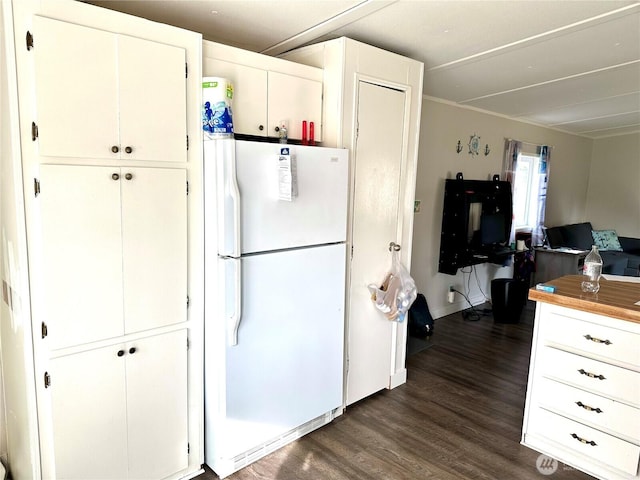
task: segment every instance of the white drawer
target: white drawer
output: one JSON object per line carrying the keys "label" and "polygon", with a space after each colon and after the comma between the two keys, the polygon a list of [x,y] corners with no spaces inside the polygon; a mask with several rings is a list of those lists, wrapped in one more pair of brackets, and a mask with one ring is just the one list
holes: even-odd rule
{"label": "white drawer", "polygon": [[589,461],[592,459],[604,463],[631,475],[636,475],[638,470],[638,464],[640,457],[640,447],[595,429],[540,408],[536,408],[531,413],[529,424],[529,432],[546,438],[585,456]]}
{"label": "white drawer", "polygon": [[551,347],[543,347],[538,353],[542,368],[543,376],[564,382],[595,393],[614,399],[618,399],[636,406],[640,406],[640,373],[567,352]]}
{"label": "white drawer", "polygon": [[632,407],[574,387],[546,378],[540,378],[534,388],[535,400],[538,405],[555,412],[606,430],[613,435],[621,435],[634,442],[640,443],[640,409]]}
{"label": "white drawer", "polygon": [[545,343],[552,342],[591,354],[640,367],[640,335],[634,334],[630,332],[605,326],[553,312],[549,312],[548,316],[545,320],[545,325],[544,339]]}

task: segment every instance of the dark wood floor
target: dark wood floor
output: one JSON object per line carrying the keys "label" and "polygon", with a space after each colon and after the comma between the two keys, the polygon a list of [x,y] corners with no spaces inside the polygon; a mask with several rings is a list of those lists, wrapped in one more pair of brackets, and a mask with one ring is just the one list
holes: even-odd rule
{"label": "dark wood floor", "polygon": [[[331,423],[230,476],[230,480],[267,479],[289,480],[422,479],[445,480],[483,479],[512,480],[545,478],[536,468],[538,453],[519,444],[521,432],[533,322],[533,303],[526,307],[519,324],[495,324],[491,315],[483,316],[477,321],[465,320],[459,313],[436,320],[431,346],[407,358],[408,382],[393,390],[380,392],[349,407],[344,414]],[[546,478],[557,480],[583,480],[593,478],[560,463],[556,472]],[[207,480],[218,478],[210,470],[198,479]]]}

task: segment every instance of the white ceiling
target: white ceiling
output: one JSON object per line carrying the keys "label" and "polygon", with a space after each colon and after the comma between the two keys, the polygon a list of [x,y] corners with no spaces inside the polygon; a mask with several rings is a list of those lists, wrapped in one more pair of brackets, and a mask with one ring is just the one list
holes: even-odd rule
{"label": "white ceiling", "polygon": [[345,36],[422,61],[425,65],[424,95],[593,138],[640,132],[640,2],[609,0],[590,1],[578,0],[464,1],[392,0],[90,0],[94,4],[200,32],[206,39],[272,55],[318,41]]}

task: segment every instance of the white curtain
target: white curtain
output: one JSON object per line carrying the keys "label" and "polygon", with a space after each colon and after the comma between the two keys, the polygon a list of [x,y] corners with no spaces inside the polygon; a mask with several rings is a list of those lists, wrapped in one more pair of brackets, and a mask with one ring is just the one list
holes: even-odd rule
{"label": "white curtain", "polygon": [[[543,229],[545,218],[547,187],[549,175],[550,153],[550,147],[543,145],[529,145],[523,149],[524,142],[508,139],[505,142],[505,153],[503,163],[502,179],[511,182],[514,199],[514,215],[509,243],[515,242],[515,235],[516,225],[524,225],[531,230],[532,240],[532,245],[540,245],[543,241]],[[516,215],[523,215],[523,211],[527,211],[526,218],[516,218]],[[517,181],[518,189],[517,193],[519,197],[515,197],[516,190],[513,189]],[[515,208],[516,202],[520,202],[519,208]],[[524,175],[523,179],[518,175]],[[527,198],[519,198],[523,196]]]}

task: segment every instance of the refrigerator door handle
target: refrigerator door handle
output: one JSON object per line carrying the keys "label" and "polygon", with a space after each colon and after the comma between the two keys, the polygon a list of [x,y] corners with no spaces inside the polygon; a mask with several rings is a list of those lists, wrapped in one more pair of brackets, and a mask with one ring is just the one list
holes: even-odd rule
{"label": "refrigerator door handle", "polygon": [[233,303],[232,307],[232,311],[227,317],[228,321],[227,326],[228,346],[236,346],[238,343],[238,331],[242,315],[242,284],[241,259],[228,259],[227,264],[231,266],[232,270],[232,279],[230,279],[228,286],[233,291],[230,299]]}
{"label": "refrigerator door handle", "polygon": [[237,176],[235,148],[235,140],[229,139],[217,141],[217,158],[218,172],[219,208],[218,217],[221,221],[218,228],[219,240],[219,253],[224,256],[240,257],[241,221],[240,193],[237,181]]}

